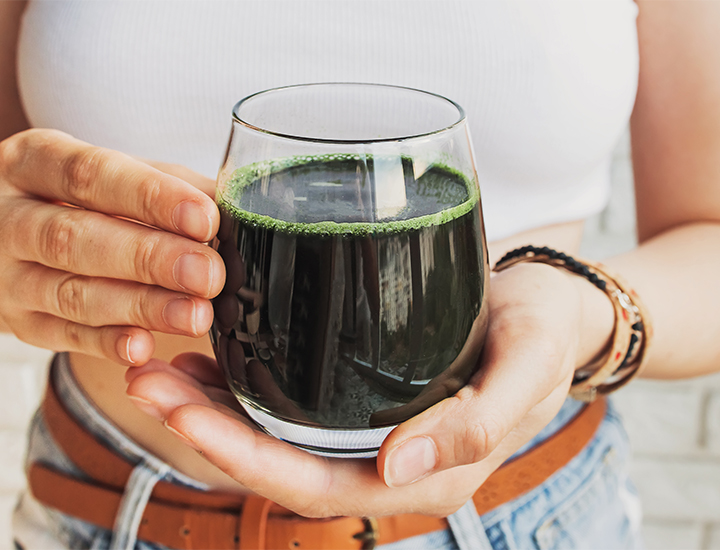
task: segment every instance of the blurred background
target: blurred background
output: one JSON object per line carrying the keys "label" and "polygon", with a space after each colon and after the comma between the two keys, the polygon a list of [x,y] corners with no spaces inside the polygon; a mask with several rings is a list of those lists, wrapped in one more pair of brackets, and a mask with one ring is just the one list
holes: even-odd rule
{"label": "blurred background", "polygon": [[[636,381],[616,394],[615,401],[624,417],[634,451],[632,476],[639,490],[644,506],[644,533],[648,550],[720,550],[720,373],[712,376],[677,382]],[[25,486],[22,464],[27,424],[41,398],[50,352],[23,344],[10,335],[0,334],[0,508],[0,550],[11,550],[10,516],[18,494]],[[596,260],[634,247],[634,208],[629,140],[626,134],[615,152],[613,166],[613,196],[608,209],[588,222],[582,255]],[[667,299],[683,299],[681,295]]]}

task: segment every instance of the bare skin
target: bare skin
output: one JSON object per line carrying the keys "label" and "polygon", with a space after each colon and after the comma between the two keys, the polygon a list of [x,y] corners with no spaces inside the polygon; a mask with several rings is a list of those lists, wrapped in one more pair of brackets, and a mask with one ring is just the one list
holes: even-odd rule
{"label": "bare skin", "polygon": [[[210,323],[210,298],[220,290],[224,273],[219,257],[204,244],[217,230],[217,209],[204,191],[206,183],[179,167],[149,164],[111,151],[100,150],[57,132],[38,130],[20,133],[24,122],[11,71],[12,54],[0,57],[2,114],[0,132],[8,137],[0,146],[0,319],[21,339],[42,346],[73,351],[72,362],[79,380],[101,409],[131,435],[188,474],[229,490],[251,490],[307,516],[378,515],[412,511],[445,516],[460,507],[489,474],[554,416],[566,397],[573,370],[601,352],[611,332],[612,312],[607,298],[589,283],[544,265],[518,265],[496,276],[491,283],[491,321],[480,373],[459,393],[400,426],[385,441],[376,462],[319,459],[259,433],[231,409],[211,379],[212,368],[199,356],[185,356],[166,362],[180,350],[190,349],[187,338],[205,333]],[[640,246],[630,253],[606,261],[633,284],[654,318],[656,337],[645,376],[665,378],[687,377],[715,371],[720,363],[720,323],[716,273],[720,272],[720,137],[720,3],[707,1],[690,2],[640,2],[639,30],[641,59],[640,88],[631,121]],[[547,228],[490,245],[492,259],[519,244],[540,244],[574,253],[580,238],[581,223]],[[20,10],[0,2],[1,35],[11,50]],[[208,268],[190,269],[179,260],[188,255]],[[125,370],[129,365],[127,393],[141,406],[139,413],[125,396]],[[112,233],[114,246],[104,245],[94,236]]]}
{"label": "bare skin", "polygon": [[[147,403],[129,400],[125,394],[127,383],[125,377],[126,369],[109,360],[81,354],[73,353],[71,359],[73,371],[87,393],[113,421],[135,440],[161,458],[185,473],[216,487],[231,491],[245,490],[232,479],[204,459],[165,428],[157,419],[157,412],[152,416],[140,410],[138,406],[146,410],[154,406]],[[582,223],[571,223],[551,227],[490,245],[491,261],[498,259],[507,251],[523,243],[552,243],[560,250],[577,250],[582,232]],[[212,356],[208,338],[192,339],[155,333],[156,346],[154,356],[169,362],[177,355],[177,350],[196,351]],[[593,291],[591,285],[587,285],[590,298],[598,298],[598,308],[608,305],[608,315],[611,323],[612,313],[605,297]],[[584,282],[578,278],[579,285],[585,286]]]}

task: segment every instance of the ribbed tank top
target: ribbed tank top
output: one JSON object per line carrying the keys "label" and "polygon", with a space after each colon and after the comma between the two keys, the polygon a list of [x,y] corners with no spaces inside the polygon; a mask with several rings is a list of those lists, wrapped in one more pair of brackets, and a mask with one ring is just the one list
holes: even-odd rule
{"label": "ribbed tank top", "polygon": [[613,147],[627,124],[636,93],[638,65],[636,22],[637,9],[632,0],[444,1],[271,0],[251,1],[201,1],[31,0],[23,19],[19,46],[18,73],[22,101],[32,126],[58,128],[88,142],[148,158],[181,164],[215,178],[229,136],[231,108],[240,98],[265,88],[306,82],[355,81],[405,85],[438,93],[459,102],[466,109],[475,151],[489,241],[543,225],[581,219],[600,211],[608,199],[610,158]]}

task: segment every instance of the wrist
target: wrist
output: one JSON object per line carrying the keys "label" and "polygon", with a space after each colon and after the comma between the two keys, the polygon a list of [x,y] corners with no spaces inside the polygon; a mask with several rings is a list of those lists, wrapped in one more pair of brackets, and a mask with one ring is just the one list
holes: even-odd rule
{"label": "wrist", "polygon": [[615,315],[612,303],[606,294],[585,278],[568,272],[563,273],[570,280],[577,292],[579,300],[579,306],[578,347],[575,368],[578,369],[600,358],[611,346],[615,323]]}
{"label": "wrist", "polygon": [[[593,295],[581,286],[579,290],[581,298],[576,295],[577,332],[575,357],[577,358],[571,395],[577,399],[592,401],[600,394],[606,394],[616,390],[624,385],[640,372],[647,359],[647,353],[653,332],[647,310],[637,294],[621,277],[599,263],[580,261],[566,254],[549,248],[529,245],[508,252],[493,268],[495,272],[502,271],[519,263],[541,263],[550,265],[580,276],[599,289],[611,300],[614,313],[614,327],[612,333],[612,341],[599,358],[578,368],[582,356],[596,350],[603,334],[603,316],[596,317],[587,313],[579,315],[579,307],[585,299],[585,305],[592,313],[601,304],[596,300],[588,301]],[[580,326],[590,321],[590,327]],[[578,353],[578,347],[582,347],[582,352]]]}
{"label": "wrist", "polygon": [[[495,289],[491,293],[491,300],[498,301],[493,306],[502,308],[506,301],[514,301],[519,296],[523,296],[525,306],[534,302],[538,292],[549,293],[550,299],[564,304],[563,315],[568,322],[564,327],[565,335],[575,342],[574,351],[573,368],[576,370],[600,358],[610,347],[615,324],[615,315],[612,303],[605,293],[583,277],[547,264],[526,262],[514,265],[498,275],[503,278],[503,288],[509,287],[512,291],[498,293]],[[545,312],[550,304],[540,305]],[[539,298],[541,303],[548,298]]]}

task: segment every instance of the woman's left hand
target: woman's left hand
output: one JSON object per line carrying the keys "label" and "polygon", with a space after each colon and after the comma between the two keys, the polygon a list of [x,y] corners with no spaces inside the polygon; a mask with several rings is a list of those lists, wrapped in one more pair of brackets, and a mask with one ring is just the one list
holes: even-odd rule
{"label": "woman's left hand", "polygon": [[354,516],[381,516],[399,513],[416,513],[444,517],[459,509],[496,468],[552,420],[566,398],[583,342],[583,286],[590,283],[552,267],[538,264],[520,264],[493,277],[489,293],[490,321],[478,372],[455,396],[444,400],[396,428],[384,441],[377,460],[333,459],[315,456],[261,432],[240,411],[213,360],[191,353],[175,357],[172,365],[156,360],[128,371],[128,394],[149,403],[141,408],[165,422],[166,426],[213,463],[245,487],[301,515],[311,517]]}

